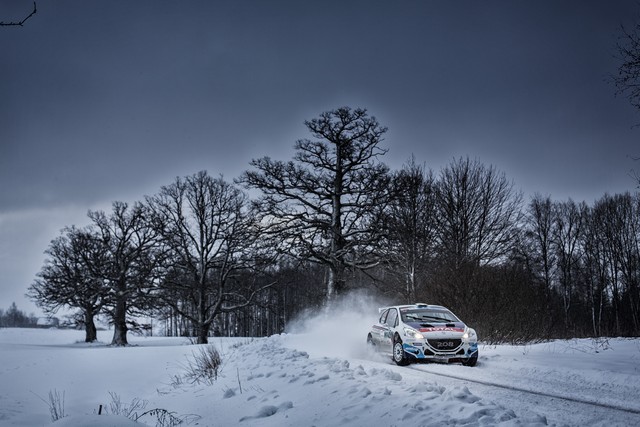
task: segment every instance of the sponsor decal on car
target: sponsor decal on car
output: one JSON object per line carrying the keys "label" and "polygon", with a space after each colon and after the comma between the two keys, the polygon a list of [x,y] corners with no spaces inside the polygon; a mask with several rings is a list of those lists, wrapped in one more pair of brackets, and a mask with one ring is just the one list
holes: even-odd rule
{"label": "sponsor decal on car", "polygon": [[421,328],[420,327],[419,332],[440,332],[438,331],[455,332],[464,333],[464,329],[463,328],[451,327],[441,326],[443,327],[433,327]]}

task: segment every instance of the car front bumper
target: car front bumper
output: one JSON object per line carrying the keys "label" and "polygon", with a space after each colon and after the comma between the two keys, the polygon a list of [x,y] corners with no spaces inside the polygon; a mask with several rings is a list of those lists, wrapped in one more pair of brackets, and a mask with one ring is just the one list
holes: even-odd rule
{"label": "car front bumper", "polygon": [[478,350],[477,342],[467,342],[453,339],[449,340],[428,340],[404,342],[403,346],[405,353],[419,361],[429,361],[446,363],[461,362],[477,356]]}

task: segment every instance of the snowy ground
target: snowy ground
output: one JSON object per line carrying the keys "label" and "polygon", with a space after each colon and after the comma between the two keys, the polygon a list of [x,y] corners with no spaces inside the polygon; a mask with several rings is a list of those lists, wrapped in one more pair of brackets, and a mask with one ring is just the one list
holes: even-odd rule
{"label": "snowy ground", "polygon": [[[0,329],[0,426],[47,426],[52,424],[47,402],[50,391],[63,396],[65,416],[52,426],[139,426],[123,416],[97,415],[99,404],[108,407],[116,395],[126,407],[135,399],[146,401],[145,409],[135,410],[137,414],[156,408],[161,408],[185,419],[185,425],[215,426],[327,426],[550,425],[640,425],[640,340],[612,339],[597,344],[589,340],[558,341],[521,347],[505,346],[480,346],[480,361],[475,368],[452,365],[413,365],[402,368],[379,356],[368,354],[363,344],[367,332],[360,330],[364,321],[335,317],[314,320],[299,327],[301,332],[259,339],[214,339],[213,343],[222,355],[223,363],[219,378],[211,385],[179,381],[196,347],[179,338],[131,337],[132,347],[113,348],[103,344],[88,345],[75,342],[83,338],[83,332],[61,330]],[[156,425],[157,415],[147,415],[139,420],[149,425]],[[111,333],[103,332],[98,335],[101,342],[109,342]]]}

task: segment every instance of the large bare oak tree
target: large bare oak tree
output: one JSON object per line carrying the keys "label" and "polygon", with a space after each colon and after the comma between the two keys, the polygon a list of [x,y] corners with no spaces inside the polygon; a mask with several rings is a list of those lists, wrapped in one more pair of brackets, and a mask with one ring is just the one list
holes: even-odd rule
{"label": "large bare oak tree", "polygon": [[270,226],[273,233],[282,237],[283,246],[289,254],[327,266],[326,297],[327,303],[345,289],[345,275],[348,269],[365,269],[377,264],[376,247],[381,230],[378,220],[388,198],[388,167],[378,160],[386,151],[380,145],[387,129],[365,110],[344,107],[326,112],[304,123],[315,140],[303,139],[296,141],[294,159],[286,162],[264,157],[250,162],[254,169],[244,173],[240,181],[250,188],[261,190],[262,196],[257,202],[261,213],[260,220]]}
{"label": "large bare oak tree", "polygon": [[63,228],[61,235],[52,241],[45,252],[47,258],[37,278],[29,288],[27,295],[48,313],[55,313],[62,308],[78,309],[82,317],[82,322],[85,327],[85,342],[94,342],[97,338],[97,333],[94,318],[99,314],[106,302],[105,298],[109,291],[108,283],[104,280],[101,274],[108,260],[106,250],[97,237],[94,231],[89,228],[81,229],[74,227]]}

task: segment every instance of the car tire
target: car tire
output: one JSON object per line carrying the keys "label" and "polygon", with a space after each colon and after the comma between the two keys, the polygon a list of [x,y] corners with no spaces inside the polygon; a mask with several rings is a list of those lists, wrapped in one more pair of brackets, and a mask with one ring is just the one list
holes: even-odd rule
{"label": "car tire", "polygon": [[375,343],[374,343],[371,335],[370,333],[367,337],[367,345],[371,347],[375,347]]}
{"label": "car tire", "polygon": [[465,366],[473,367],[476,366],[478,358],[477,352],[476,355],[465,360],[461,363]]}
{"label": "car tire", "polygon": [[392,357],[394,362],[399,366],[404,366],[409,365],[410,361],[405,352],[403,346],[401,339],[397,336],[394,340],[394,343],[392,351]]}

